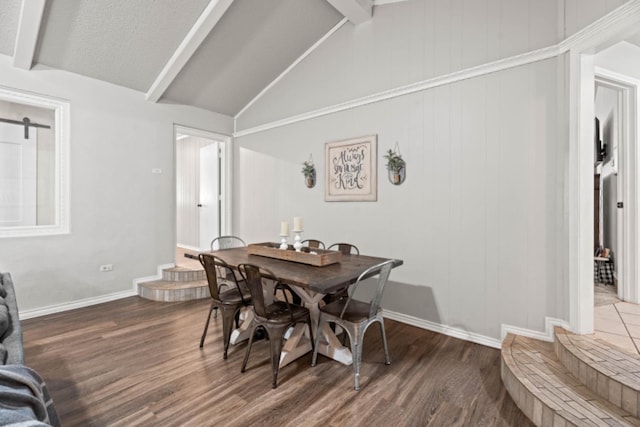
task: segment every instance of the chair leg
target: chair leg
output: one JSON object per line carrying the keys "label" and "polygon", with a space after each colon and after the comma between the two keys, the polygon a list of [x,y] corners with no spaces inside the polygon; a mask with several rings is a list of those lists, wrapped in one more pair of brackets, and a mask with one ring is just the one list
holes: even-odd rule
{"label": "chair leg", "polygon": [[277,385],[277,379],[279,368],[280,358],[283,342],[284,333],[285,333],[289,326],[290,325],[282,326],[274,327],[268,329],[268,333],[270,340],[271,353],[272,375],[272,388],[276,389]]}
{"label": "chair leg", "polygon": [[218,308],[217,306],[212,308],[213,312],[213,318],[216,319],[217,319],[218,312]]}
{"label": "chair leg", "polygon": [[199,347],[202,348],[204,343],[208,328],[211,317],[212,312],[214,308],[218,309],[217,308],[214,304],[212,304],[208,313],[207,319],[203,333],[201,338],[200,345]]}
{"label": "chair leg", "polygon": [[385,330],[385,329],[382,317],[380,317],[379,322],[382,337],[383,347],[385,355],[385,364],[390,366],[391,362],[389,354]]}
{"label": "chair leg", "polygon": [[349,339],[351,343],[353,363],[354,373],[354,388],[356,391],[360,390],[359,380],[360,374],[360,369],[362,353],[363,335],[358,327],[353,330],[354,331],[349,331]]}
{"label": "chair leg", "polygon": [[223,331],[224,353],[223,358],[227,360],[227,354],[230,341],[230,337],[233,329],[235,314],[238,308],[236,307],[228,307],[222,306],[221,308],[223,319]]}
{"label": "chair leg", "polygon": [[252,323],[250,331],[249,340],[245,355],[241,369],[241,373],[244,373],[245,371],[253,341],[253,337],[256,329],[256,324]]}

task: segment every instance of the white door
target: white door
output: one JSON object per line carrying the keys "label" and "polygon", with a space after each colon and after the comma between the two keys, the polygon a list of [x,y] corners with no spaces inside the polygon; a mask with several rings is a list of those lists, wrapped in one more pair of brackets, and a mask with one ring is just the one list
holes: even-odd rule
{"label": "white door", "polygon": [[219,143],[215,142],[200,149],[199,215],[200,250],[206,250],[210,249],[210,243],[214,238],[219,236],[220,230],[220,214],[219,209],[220,203],[219,196],[220,192],[219,183]]}
{"label": "white door", "polygon": [[29,128],[29,138],[25,139],[24,127],[12,124],[0,123],[0,226],[4,227],[11,226],[36,226],[36,145],[37,133],[35,128]]}

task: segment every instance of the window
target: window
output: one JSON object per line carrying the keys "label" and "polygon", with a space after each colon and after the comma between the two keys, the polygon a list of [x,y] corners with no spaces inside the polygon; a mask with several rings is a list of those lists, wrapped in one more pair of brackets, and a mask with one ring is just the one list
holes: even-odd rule
{"label": "window", "polygon": [[68,196],[69,103],[33,94],[24,93],[0,87],[0,237],[12,237],[57,234],[69,233]]}

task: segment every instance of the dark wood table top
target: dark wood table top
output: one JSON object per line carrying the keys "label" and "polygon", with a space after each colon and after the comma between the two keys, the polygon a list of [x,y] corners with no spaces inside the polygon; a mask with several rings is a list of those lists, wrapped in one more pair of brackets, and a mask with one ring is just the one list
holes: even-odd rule
{"label": "dark wood table top", "polygon": [[[337,291],[347,285],[355,282],[361,273],[371,267],[390,259],[363,255],[343,255],[340,263],[320,267],[256,255],[249,254],[247,246],[214,251],[211,253],[222,259],[235,269],[239,264],[248,263],[266,268],[272,272],[280,282],[309,289],[313,291],[326,294]],[[394,260],[393,268],[403,264],[403,260]]]}

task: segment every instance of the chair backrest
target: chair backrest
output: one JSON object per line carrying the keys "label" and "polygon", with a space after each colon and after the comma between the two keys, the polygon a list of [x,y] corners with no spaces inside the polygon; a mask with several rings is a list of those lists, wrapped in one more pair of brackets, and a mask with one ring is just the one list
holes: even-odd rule
{"label": "chair backrest", "polygon": [[302,246],[306,245],[307,247],[312,248],[325,249],[325,246],[323,242],[319,240],[313,239],[308,239],[301,242],[304,245]]}
{"label": "chair backrest", "polygon": [[337,243],[333,244],[326,249],[331,250],[337,250],[341,252],[342,254],[347,255],[354,253],[354,254],[359,255],[359,249],[354,245],[347,243]]}
{"label": "chair backrest", "polygon": [[261,317],[267,317],[266,308],[263,290],[263,282],[262,284],[263,273],[261,268],[252,264],[242,264],[238,266],[241,273],[245,278],[245,282],[250,292],[254,309],[256,314]]}
{"label": "chair backrest", "polygon": [[369,318],[375,315],[380,304],[386,284],[387,284],[390,273],[393,266],[394,260],[389,260],[371,267],[361,273],[356,282],[351,287],[348,299],[344,306],[340,317],[342,317],[360,282],[371,277],[378,276],[377,287],[376,292],[370,302]]}
{"label": "chair backrest", "polygon": [[245,242],[241,238],[236,236],[229,235],[227,236],[220,236],[213,239],[210,246],[211,250],[227,249],[235,247],[240,247],[247,246]]}
{"label": "chair backrest", "polygon": [[236,274],[231,267],[222,259],[212,254],[204,253],[200,253],[198,256],[200,262],[204,268],[206,274],[211,296],[216,300],[220,300],[219,284],[218,277],[223,277],[227,280],[230,280],[234,282],[240,294],[242,300],[245,302],[241,292]]}
{"label": "chair backrest", "polygon": [[206,274],[207,279],[210,292],[212,298],[219,300],[219,287],[217,277],[218,279],[218,273],[216,269],[216,256],[209,254],[201,253],[197,256],[204,269]]}

